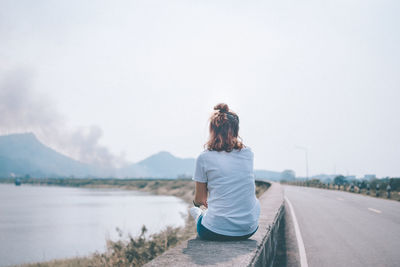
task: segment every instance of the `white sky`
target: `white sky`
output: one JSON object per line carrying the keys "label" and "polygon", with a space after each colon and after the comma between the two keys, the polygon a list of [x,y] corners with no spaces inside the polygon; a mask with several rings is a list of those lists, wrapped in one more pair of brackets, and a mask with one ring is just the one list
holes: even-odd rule
{"label": "white sky", "polygon": [[335,173],[362,175],[370,172],[382,176],[400,176],[400,15],[400,1],[350,0],[324,1],[204,1],[200,0],[164,1],[2,1],[0,3],[0,75],[20,68],[30,73],[32,90],[51,100],[71,128],[97,125],[104,131],[100,142],[116,154],[125,153],[128,160],[137,161],[161,150],[166,150],[180,157],[195,157],[202,151],[207,135],[207,120],[214,104],[225,101],[240,117],[241,136],[255,154],[255,167],[272,170],[293,169],[297,175],[305,175],[304,151],[295,149],[295,145],[309,148],[310,175],[321,173]]}

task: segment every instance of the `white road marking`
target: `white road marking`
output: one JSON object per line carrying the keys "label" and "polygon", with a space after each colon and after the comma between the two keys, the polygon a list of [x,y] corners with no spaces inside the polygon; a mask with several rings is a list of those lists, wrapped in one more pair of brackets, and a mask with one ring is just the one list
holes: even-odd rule
{"label": "white road marking", "polygon": [[290,209],[292,217],[295,230],[296,237],[299,250],[300,259],[300,263],[301,267],[308,267],[307,257],[306,254],[303,240],[301,234],[297,219],[292,205],[288,198],[286,196],[284,197]]}
{"label": "white road marking", "polygon": [[337,200],[344,201],[344,199],[339,197],[338,196]]}
{"label": "white road marking", "polygon": [[381,212],[381,211],[373,208],[369,208],[367,209],[380,214]]}

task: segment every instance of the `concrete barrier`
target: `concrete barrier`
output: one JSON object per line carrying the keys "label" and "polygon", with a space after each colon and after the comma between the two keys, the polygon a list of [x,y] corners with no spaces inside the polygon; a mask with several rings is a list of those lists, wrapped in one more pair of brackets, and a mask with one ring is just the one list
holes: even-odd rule
{"label": "concrete barrier", "polygon": [[179,245],[167,251],[158,257],[146,264],[147,267],[154,266],[183,266],[187,267],[192,266],[256,266],[272,266],[275,258],[277,246],[279,229],[282,225],[281,221],[284,213],[284,204],[283,191],[281,185],[277,183],[271,183],[270,187],[260,198],[261,211],[259,222],[259,229],[250,239],[242,241],[222,242],[201,240],[195,236],[183,242]]}

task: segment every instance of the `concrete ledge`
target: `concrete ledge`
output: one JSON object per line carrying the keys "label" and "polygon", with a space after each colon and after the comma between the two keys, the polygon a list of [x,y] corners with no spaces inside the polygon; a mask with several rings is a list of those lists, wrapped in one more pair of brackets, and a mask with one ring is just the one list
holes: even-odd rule
{"label": "concrete ledge", "polygon": [[147,267],[154,266],[200,266],[272,266],[276,253],[278,234],[284,212],[284,206],[283,191],[281,185],[277,183],[271,183],[270,188],[259,198],[261,209],[258,231],[248,240],[227,242],[205,241],[198,238],[196,236],[167,251],[163,254],[146,264]]}

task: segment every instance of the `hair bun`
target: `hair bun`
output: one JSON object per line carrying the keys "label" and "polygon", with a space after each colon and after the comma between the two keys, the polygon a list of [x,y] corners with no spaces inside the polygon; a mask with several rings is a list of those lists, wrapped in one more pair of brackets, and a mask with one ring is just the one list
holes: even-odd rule
{"label": "hair bun", "polygon": [[227,104],[223,103],[219,103],[221,104],[217,104],[214,108],[214,110],[219,110],[221,112],[229,112],[229,108]]}

